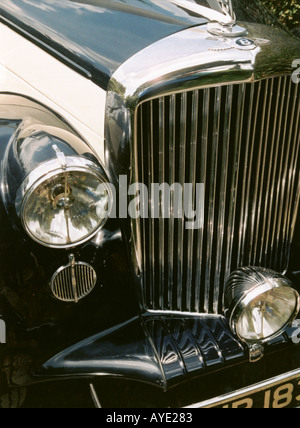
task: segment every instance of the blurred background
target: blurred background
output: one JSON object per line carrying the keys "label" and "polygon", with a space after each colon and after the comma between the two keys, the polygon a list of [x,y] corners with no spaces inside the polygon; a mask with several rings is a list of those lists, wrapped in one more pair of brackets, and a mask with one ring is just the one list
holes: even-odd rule
{"label": "blurred background", "polygon": [[260,1],[271,10],[278,18],[282,23],[292,30],[300,27],[300,0],[262,0]]}
{"label": "blurred background", "polygon": [[271,25],[279,25],[273,21],[272,15],[276,17],[280,24],[292,31],[296,35],[300,36],[300,0],[233,0],[234,9],[239,19],[247,21],[249,17],[252,22],[253,18],[260,22]]}

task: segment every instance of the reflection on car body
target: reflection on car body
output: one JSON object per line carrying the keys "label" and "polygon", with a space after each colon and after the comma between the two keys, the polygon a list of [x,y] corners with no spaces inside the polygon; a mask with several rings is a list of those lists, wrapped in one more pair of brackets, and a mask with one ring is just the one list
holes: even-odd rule
{"label": "reflection on car body", "polygon": [[256,407],[275,408],[298,407],[300,383],[298,329],[300,302],[299,236],[300,168],[300,89],[298,75],[300,41],[280,26],[255,0],[259,18],[247,2],[226,0],[145,0],[40,0],[36,2],[2,0],[0,7],[0,156],[1,160],[0,299],[0,400],[2,407],[26,406],[26,392],[54,380],[66,387],[74,381],[97,407]]}

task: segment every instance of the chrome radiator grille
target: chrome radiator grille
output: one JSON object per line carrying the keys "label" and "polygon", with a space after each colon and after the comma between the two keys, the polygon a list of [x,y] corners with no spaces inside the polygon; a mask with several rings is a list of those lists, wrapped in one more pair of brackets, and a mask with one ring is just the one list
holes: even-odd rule
{"label": "chrome radiator grille", "polygon": [[148,309],[217,313],[222,310],[224,284],[231,271],[240,266],[263,266],[282,272],[287,269],[299,203],[300,86],[293,83],[290,77],[278,77],[257,82],[202,89],[165,96],[142,103],[137,109],[135,148],[135,179],[150,187],[151,183],[205,183],[205,212],[204,227],[198,230],[186,230],[184,218],[156,219],[139,220],[134,226],[141,254],[141,268],[143,276],[143,292],[145,304]]}

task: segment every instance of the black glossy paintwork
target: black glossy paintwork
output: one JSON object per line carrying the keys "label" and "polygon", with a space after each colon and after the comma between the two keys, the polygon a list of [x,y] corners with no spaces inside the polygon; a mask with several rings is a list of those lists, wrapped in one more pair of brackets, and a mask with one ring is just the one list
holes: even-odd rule
{"label": "black glossy paintwork", "polygon": [[[168,409],[167,412],[178,413],[177,409],[228,393],[236,391],[246,387],[272,378],[298,368],[300,356],[300,347],[283,345],[267,354],[263,360],[255,364],[242,360],[216,371],[205,373],[199,377],[187,380],[165,391],[153,385],[122,379],[107,377],[64,379],[59,379],[55,381],[35,385],[28,389],[27,399],[23,407],[28,408],[71,408],[94,407],[90,397],[89,386],[92,381],[96,390],[103,408],[112,409],[118,414],[118,408],[140,409],[152,408]],[[111,411],[107,409],[103,414],[103,424],[107,416]],[[139,414],[139,410],[127,413]],[[165,409],[160,413],[166,413]],[[102,422],[100,413],[100,423]]]}
{"label": "black glossy paintwork", "polygon": [[[154,385],[167,390],[204,374],[225,369],[240,362],[248,363],[248,352],[231,332],[225,318],[213,316],[194,317],[139,314],[138,300],[132,289],[126,246],[117,221],[109,221],[104,229],[89,242],[73,251],[76,259],[91,263],[96,270],[99,280],[94,291],[77,305],[62,303],[53,298],[49,286],[49,281],[55,270],[68,262],[68,251],[44,248],[30,240],[21,228],[17,228],[12,217],[8,216],[4,206],[0,202],[0,272],[0,312],[8,327],[8,342],[0,358],[0,368],[4,361],[11,367],[15,385],[25,385],[62,376],[73,377],[106,375],[112,378],[119,377]],[[9,141],[13,141],[13,136],[22,121],[0,121],[0,155],[2,159]],[[281,346],[289,346],[292,329],[287,336],[281,336],[267,347],[267,353]],[[7,386],[7,378],[0,369],[1,387],[0,394],[4,393]],[[5,169],[2,162],[2,174]]]}
{"label": "black glossy paintwork", "polygon": [[37,374],[41,376],[70,375],[77,374],[79,369],[82,374],[103,374],[115,377],[119,376],[156,384],[164,386],[163,376],[155,355],[155,351],[145,332],[139,316],[121,325],[83,341],[65,350],[44,364],[42,369]]}
{"label": "black glossy paintwork", "polygon": [[27,37],[34,37],[42,43],[43,48],[51,50],[53,54],[64,56],[69,59],[68,65],[74,67],[74,62],[79,66],[78,71],[85,73],[104,88],[108,85],[109,78],[118,67],[131,56],[158,40],[192,25],[200,24],[204,20],[193,17],[167,0],[160,2],[149,0],[84,0],[80,1],[62,0],[41,0],[37,1],[17,0],[1,0],[0,7],[0,14],[5,21],[9,22],[21,31],[27,31]]}
{"label": "black glossy paintwork", "polygon": [[[24,385],[58,376],[79,377],[83,375],[91,378],[103,374],[114,378],[119,376],[144,383],[142,391],[146,391],[145,383],[173,390],[177,388],[177,396],[168,402],[159,394],[160,403],[185,405],[197,400],[198,381],[191,380],[211,373],[206,382],[201,382],[202,397],[207,398],[207,391],[203,391],[204,385],[210,386],[216,378],[220,392],[252,382],[256,369],[249,366],[247,351],[232,334],[225,319],[221,317],[198,317],[139,316],[138,300],[132,289],[126,245],[123,241],[119,223],[112,221],[90,242],[74,250],[76,259],[91,263],[96,270],[99,280],[93,293],[77,305],[61,303],[54,299],[49,288],[49,281],[54,271],[68,262],[68,252],[46,249],[31,241],[0,202],[0,313],[7,322],[9,343],[0,352],[0,396],[7,391],[8,379],[15,385]],[[93,0],[79,2],[64,0],[41,0],[37,2],[21,0],[2,0],[0,7],[2,20],[87,77],[106,88],[110,77],[119,65],[136,52],[161,38],[202,21],[173,6],[167,1],[161,4],[152,0],[141,1]],[[287,336],[281,336],[267,349],[267,353],[276,350],[279,361],[281,345],[287,360],[282,371],[294,368],[299,359],[299,347],[292,346]],[[0,127],[0,158],[20,122],[16,121],[2,121]],[[245,384],[237,383],[236,368],[239,363],[242,368],[239,372]],[[18,159],[10,159],[11,171],[17,170]],[[294,264],[297,269],[299,248],[294,251]],[[194,390],[184,388],[185,382],[194,382]],[[266,369],[259,374],[264,380],[271,371]],[[28,166],[27,150],[20,157]],[[263,364],[276,361],[270,358],[264,360]],[[219,375],[220,370],[225,381],[221,383]],[[278,375],[282,367],[278,364]],[[1,174],[5,170],[2,163]],[[6,371],[1,371],[5,363]],[[212,395],[218,392],[214,389]]]}
{"label": "black glossy paintwork", "polygon": [[245,357],[246,353],[243,347],[230,332],[226,320],[222,317],[208,316],[204,317],[192,317],[188,318],[180,317],[152,317],[146,318],[145,324],[155,345],[169,386],[182,380],[196,375],[210,368],[217,368],[227,363],[231,360],[236,360]]}
{"label": "black glossy paintwork", "polygon": [[[103,229],[91,240],[73,251],[77,260],[91,264],[97,272],[98,282],[93,292],[78,304],[69,304],[56,300],[52,295],[49,284],[51,277],[58,268],[68,263],[68,251],[49,249],[41,246],[31,240],[26,234],[9,207],[0,200],[0,315],[7,325],[7,345],[1,345],[0,362],[0,395],[5,392],[7,385],[7,372],[2,371],[4,363],[10,367],[13,383],[30,382],[29,372],[31,368],[69,346],[94,334],[106,330],[135,316],[139,310],[138,301],[132,290],[126,255],[127,253],[117,221],[109,220]],[[0,120],[0,145],[1,179],[2,183],[8,182],[4,178],[7,168],[5,155],[9,142],[13,142],[15,134],[22,121],[18,120],[12,121]],[[29,152],[25,150],[24,155],[11,161],[11,168],[15,164],[16,177],[22,176],[20,159],[27,159]],[[48,148],[41,145],[41,155]],[[1,189],[4,194],[9,189]]]}
{"label": "black glossy paintwork", "polygon": [[[111,76],[118,67],[136,53],[162,38],[191,26],[206,22],[202,17],[196,17],[167,0],[42,0],[34,1],[20,0],[0,0],[0,20],[8,25],[68,65],[106,89]],[[275,19],[255,0],[242,1],[234,0],[238,18],[242,20],[273,24]],[[197,0],[199,4],[207,4],[205,0]]]}
{"label": "black glossy paintwork", "polygon": [[[167,390],[209,372],[214,372],[241,363],[248,364],[248,350],[232,334],[225,318],[213,316],[191,317],[166,315],[158,316],[146,314],[89,338],[66,349],[43,364],[42,368],[35,373],[37,380],[48,377],[59,376],[71,377],[75,375],[101,376],[120,377],[130,380],[153,384]],[[267,345],[266,350],[267,355],[282,347],[288,348],[293,345],[289,339],[294,331],[290,329],[286,333]]]}
{"label": "black glossy paintwork", "polygon": [[247,359],[246,353],[243,347],[230,332],[227,323],[223,317],[195,317],[185,318],[181,316],[176,317],[143,315],[103,333],[90,338],[67,349],[43,364],[43,369],[36,373],[40,376],[47,376],[80,374],[121,376],[133,380],[139,380],[147,383],[151,383],[166,389],[185,380],[199,375],[209,369],[216,369],[224,366],[234,360]]}

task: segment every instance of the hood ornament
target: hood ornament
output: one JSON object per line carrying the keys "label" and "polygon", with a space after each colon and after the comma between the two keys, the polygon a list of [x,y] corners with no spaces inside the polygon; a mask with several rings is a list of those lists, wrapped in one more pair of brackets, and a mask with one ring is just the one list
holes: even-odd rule
{"label": "hood ornament", "polygon": [[237,25],[236,16],[233,9],[232,0],[206,0],[210,7],[210,8],[198,4],[188,0],[169,0],[174,4],[184,9],[197,14],[205,18],[210,21],[207,26],[208,31],[213,35],[227,37],[239,37],[247,34],[247,30],[244,28]]}

